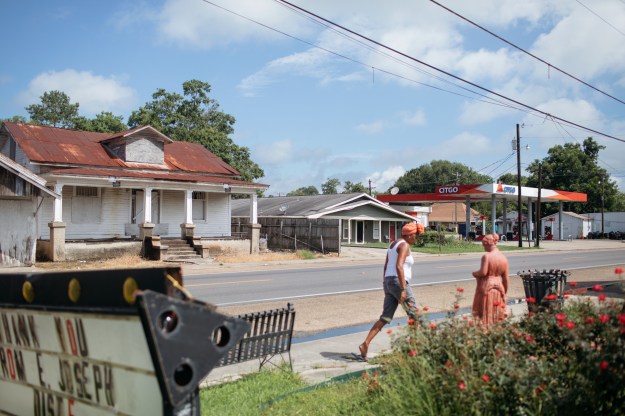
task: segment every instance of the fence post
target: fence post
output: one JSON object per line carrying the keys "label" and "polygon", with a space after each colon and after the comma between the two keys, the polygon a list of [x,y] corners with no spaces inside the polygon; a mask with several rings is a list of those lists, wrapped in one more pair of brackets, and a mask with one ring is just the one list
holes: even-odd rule
{"label": "fence post", "polygon": [[297,251],[297,236],[298,235],[294,234],[294,250]]}

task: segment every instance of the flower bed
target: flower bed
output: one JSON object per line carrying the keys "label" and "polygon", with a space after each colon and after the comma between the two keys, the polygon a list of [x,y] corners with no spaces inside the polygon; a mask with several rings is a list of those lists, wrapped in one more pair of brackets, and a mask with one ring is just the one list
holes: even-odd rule
{"label": "flower bed", "polygon": [[[394,331],[394,353],[381,358],[382,374],[366,381],[369,394],[367,399],[357,405],[363,414],[496,414],[506,415],[529,414],[555,414],[578,415],[605,414],[616,415],[625,413],[625,312],[623,301],[608,298],[600,293],[595,299],[571,297],[561,309],[547,308],[535,313],[529,313],[516,320],[505,319],[487,328],[481,326],[469,316],[457,317],[451,310],[449,319],[434,325],[423,319]],[[615,271],[620,277],[624,270],[619,267]]]}

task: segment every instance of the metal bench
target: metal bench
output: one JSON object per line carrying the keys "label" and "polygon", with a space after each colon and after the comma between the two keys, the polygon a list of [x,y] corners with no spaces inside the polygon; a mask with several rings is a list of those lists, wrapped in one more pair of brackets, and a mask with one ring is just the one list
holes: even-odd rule
{"label": "metal bench", "polygon": [[277,355],[288,353],[289,365],[292,370],[292,362],[290,352],[294,326],[295,313],[294,304],[288,303],[286,308],[275,309],[266,311],[238,315],[237,318],[245,320],[250,324],[250,328],[236,346],[229,351],[219,362],[216,367],[225,366],[255,359],[259,359],[259,369]]}

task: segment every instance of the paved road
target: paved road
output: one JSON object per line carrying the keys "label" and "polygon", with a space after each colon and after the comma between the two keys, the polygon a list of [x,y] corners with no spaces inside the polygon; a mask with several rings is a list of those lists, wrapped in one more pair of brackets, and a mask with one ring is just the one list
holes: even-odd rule
{"label": "paved road", "polygon": [[[307,297],[363,292],[375,290],[379,290],[381,277],[384,250],[378,250],[367,264],[334,263],[325,266],[305,267],[300,264],[293,265],[289,268],[266,270],[238,271],[234,272],[185,275],[185,287],[198,299],[221,306],[243,303],[264,302],[284,299],[291,300]],[[511,274],[530,269],[552,269],[563,268],[569,270],[585,268],[618,265],[623,263],[624,250],[607,249],[599,250],[553,251],[538,252],[532,251],[507,252]],[[419,286],[455,282],[472,281],[471,272],[479,267],[480,252],[462,255],[434,256],[424,256],[416,255],[416,269],[411,286]]]}

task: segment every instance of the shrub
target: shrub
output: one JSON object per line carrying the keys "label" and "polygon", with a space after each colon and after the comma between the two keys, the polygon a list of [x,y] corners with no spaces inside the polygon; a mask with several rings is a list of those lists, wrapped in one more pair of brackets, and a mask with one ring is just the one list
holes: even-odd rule
{"label": "shrub", "polygon": [[454,316],[436,325],[420,321],[415,325],[408,325],[398,332],[393,341],[393,353],[383,358],[384,375],[378,380],[379,387],[376,394],[360,404],[364,414],[396,414],[439,415],[466,414],[512,415],[551,414],[581,415],[604,414],[616,415],[625,413],[625,316],[622,303],[611,301],[572,301],[561,310],[547,309],[535,314],[529,314],[516,321],[506,320],[486,328],[480,326],[469,316],[460,317]]}

